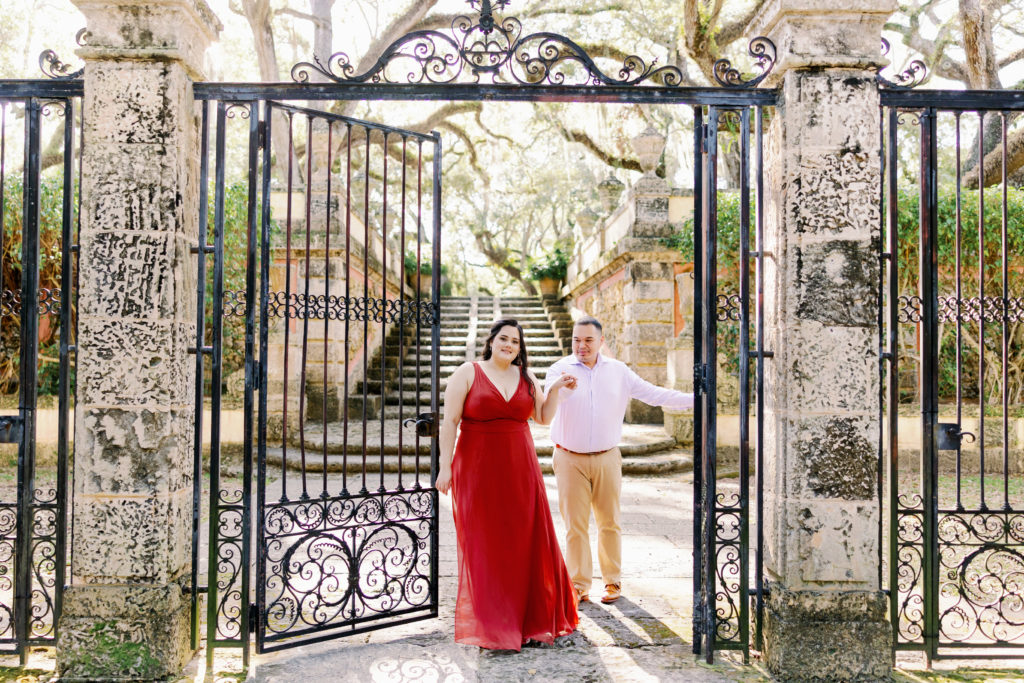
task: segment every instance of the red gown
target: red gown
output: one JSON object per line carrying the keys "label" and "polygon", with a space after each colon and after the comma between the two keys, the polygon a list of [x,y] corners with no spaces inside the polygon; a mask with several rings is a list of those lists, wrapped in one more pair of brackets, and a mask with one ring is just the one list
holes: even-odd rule
{"label": "red gown", "polygon": [[458,543],[459,586],[455,615],[455,641],[487,648],[519,650],[528,639],[552,644],[555,637],[574,632],[578,623],[574,589],[558,544],[533,440],[527,422],[535,408],[525,380],[521,378],[515,393],[508,402],[475,362],[475,378],[464,404],[459,435],[452,465],[453,510]]}

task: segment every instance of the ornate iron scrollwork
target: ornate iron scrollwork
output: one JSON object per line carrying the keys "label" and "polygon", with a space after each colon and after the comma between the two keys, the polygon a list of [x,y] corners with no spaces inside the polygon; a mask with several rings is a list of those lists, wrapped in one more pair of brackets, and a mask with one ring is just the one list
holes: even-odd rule
{"label": "ornate iron scrollwork", "polygon": [[[482,78],[489,78],[492,84],[567,86],[634,86],[646,82],[672,87],[679,86],[684,82],[684,73],[674,65],[658,66],[656,60],[649,62],[636,55],[626,56],[615,75],[604,72],[582,46],[567,37],[549,32],[539,32],[522,35],[522,23],[516,17],[494,18],[492,7],[506,7],[508,0],[471,0],[470,4],[481,9],[477,21],[461,14],[452,21],[450,34],[435,30],[422,30],[409,33],[392,42],[371,67],[359,74],[347,54],[339,51],[328,58],[326,64],[317,59],[296,64],[290,72],[294,82],[308,82],[314,73],[340,83],[435,84],[455,84],[465,74],[472,83],[480,83]],[[723,87],[750,88],[761,82],[775,64],[776,48],[768,38],[758,37],[750,42],[748,52],[755,59],[760,75],[745,81],[729,60],[722,59],[714,64],[714,79]]]}
{"label": "ornate iron scrollwork", "polygon": [[761,36],[751,40],[748,46],[748,53],[755,61],[760,74],[748,80],[744,80],[740,71],[733,66],[728,59],[718,59],[713,66],[713,75],[717,83],[725,87],[753,88],[766,78],[774,66],[777,55],[774,43],[766,37]]}
{"label": "ornate iron scrollwork", "polygon": [[[910,62],[905,70],[895,75],[892,80],[885,78],[881,73],[880,69],[875,76],[877,82],[884,87],[894,89],[910,89],[919,86],[927,80],[930,74],[925,63],[918,58]],[[887,56],[891,49],[891,44],[883,37],[881,43],[881,56]]]}
{"label": "ornate iron scrollwork", "polygon": [[[39,55],[39,63],[40,69],[47,77],[58,80],[70,80],[81,78],[84,74],[84,66],[74,71],[71,71],[72,65],[62,62],[54,50],[50,49],[46,49]],[[81,46],[85,46],[88,35],[86,29],[82,28],[76,33],[76,43]]]}

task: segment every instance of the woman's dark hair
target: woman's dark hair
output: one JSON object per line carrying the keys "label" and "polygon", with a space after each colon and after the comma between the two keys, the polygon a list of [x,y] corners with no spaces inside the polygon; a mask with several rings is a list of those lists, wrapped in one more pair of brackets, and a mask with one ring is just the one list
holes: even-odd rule
{"label": "woman's dark hair", "polygon": [[525,338],[523,329],[516,319],[502,319],[495,322],[491,327],[489,335],[485,342],[483,354],[483,360],[489,360],[492,355],[492,343],[502,329],[506,327],[513,327],[517,329],[519,335],[520,345],[519,355],[511,363],[520,367],[520,376],[527,382],[529,394],[533,399],[535,396],[535,391],[533,383],[530,379],[528,373],[528,355],[525,343]]}

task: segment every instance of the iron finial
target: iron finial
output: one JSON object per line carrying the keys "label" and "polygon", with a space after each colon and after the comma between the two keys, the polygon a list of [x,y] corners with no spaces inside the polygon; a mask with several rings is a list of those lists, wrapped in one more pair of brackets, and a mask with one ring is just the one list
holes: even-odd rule
{"label": "iron finial", "polygon": [[480,10],[479,26],[485,34],[493,31],[495,24],[493,14],[493,8],[503,9],[508,6],[511,0],[467,0],[471,7],[476,8],[479,6]]}

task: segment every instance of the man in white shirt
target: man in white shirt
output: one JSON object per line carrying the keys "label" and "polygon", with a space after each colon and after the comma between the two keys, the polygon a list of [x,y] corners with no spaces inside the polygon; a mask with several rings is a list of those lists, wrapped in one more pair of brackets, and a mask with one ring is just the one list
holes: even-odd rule
{"label": "man in white shirt", "polygon": [[618,447],[627,404],[632,397],[651,405],[678,410],[693,409],[693,394],[658,387],[642,379],[621,361],[602,356],[599,352],[604,342],[601,323],[591,316],[577,320],[573,329],[572,346],[573,354],[559,360],[550,367],[545,379],[546,387],[566,372],[577,377],[576,390],[560,392],[563,396],[552,424],[551,437],[555,445],[553,464],[559,495],[559,508],[567,528],[565,560],[580,602],[588,601],[592,575],[592,563],[589,540],[589,521],[592,508],[598,527],[598,557],[605,589],[601,602],[610,603],[621,597],[621,527],[620,523],[621,453]]}

